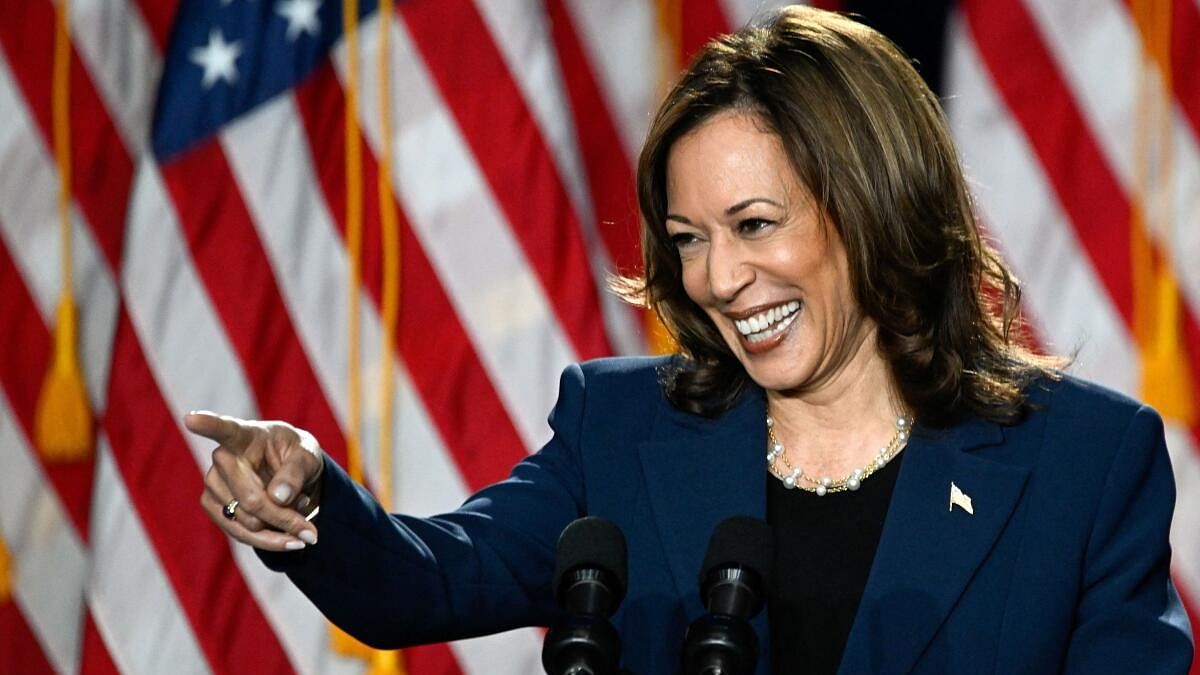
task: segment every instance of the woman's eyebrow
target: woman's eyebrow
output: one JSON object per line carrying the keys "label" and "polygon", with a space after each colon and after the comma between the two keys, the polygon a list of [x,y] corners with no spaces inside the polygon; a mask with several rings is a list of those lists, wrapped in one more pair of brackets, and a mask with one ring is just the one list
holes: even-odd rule
{"label": "woman's eyebrow", "polygon": [[783,205],[771,199],[764,197],[752,197],[735,204],[726,209],[725,216],[733,215],[755,203],[763,202],[783,209]]}
{"label": "woman's eyebrow", "polygon": [[[737,203],[729,207],[725,211],[725,216],[731,216],[743,210],[756,203],[766,203],[783,209],[783,205],[776,201],[765,197],[752,197]],[[688,225],[694,225],[689,219],[679,214],[669,213],[665,216],[665,220],[676,221]]]}

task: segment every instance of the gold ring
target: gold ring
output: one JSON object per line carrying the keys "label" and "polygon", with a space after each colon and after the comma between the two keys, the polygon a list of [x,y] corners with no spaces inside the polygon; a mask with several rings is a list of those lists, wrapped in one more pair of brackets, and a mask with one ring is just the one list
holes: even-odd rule
{"label": "gold ring", "polygon": [[222,507],[222,515],[229,520],[234,520],[236,516],[236,510],[239,504],[239,502],[236,498],[231,500]]}

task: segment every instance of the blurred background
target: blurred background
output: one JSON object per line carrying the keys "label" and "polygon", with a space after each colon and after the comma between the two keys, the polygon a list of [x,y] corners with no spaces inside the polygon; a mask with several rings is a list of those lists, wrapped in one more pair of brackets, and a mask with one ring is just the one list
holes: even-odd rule
{"label": "blurred background", "polygon": [[[664,349],[650,319],[604,292],[606,275],[639,268],[633,166],[655,103],[684,60],[711,36],[739,27],[768,4],[757,0],[415,0],[377,8],[375,0],[20,0],[0,0],[0,673],[539,673],[540,632],[533,630],[382,655],[337,635],[298,592],[213,528],[197,504],[212,445],[183,433],[181,414],[203,407],[243,417],[286,419],[310,430],[392,508],[425,515],[451,508],[544,442],[559,371],[573,360]],[[989,234],[1026,285],[1025,310],[1034,340],[1045,350],[1078,354],[1073,372],[1149,401],[1165,416],[1179,491],[1174,531],[1174,578],[1190,609],[1200,603],[1200,0],[992,0],[876,2],[819,2],[858,15],[900,43],[943,98]]]}

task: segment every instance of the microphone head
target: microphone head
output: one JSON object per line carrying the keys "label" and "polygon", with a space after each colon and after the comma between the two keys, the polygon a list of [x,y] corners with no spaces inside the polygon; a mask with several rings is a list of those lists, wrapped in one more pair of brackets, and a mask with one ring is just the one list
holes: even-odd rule
{"label": "microphone head", "polygon": [[557,546],[557,560],[554,581],[555,592],[560,605],[565,605],[563,595],[574,582],[573,573],[586,569],[599,569],[613,596],[612,608],[616,607],[624,596],[627,585],[627,551],[625,538],[619,527],[609,520],[598,516],[588,516],[573,521],[561,533]]}
{"label": "microphone head", "polygon": [[765,521],[747,516],[734,516],[726,519],[719,523],[713,532],[702,569],[700,581],[702,597],[707,607],[710,592],[714,587],[730,579],[731,571],[745,583],[760,586],[754,590],[763,597],[770,586],[773,567],[773,549],[771,528]]}

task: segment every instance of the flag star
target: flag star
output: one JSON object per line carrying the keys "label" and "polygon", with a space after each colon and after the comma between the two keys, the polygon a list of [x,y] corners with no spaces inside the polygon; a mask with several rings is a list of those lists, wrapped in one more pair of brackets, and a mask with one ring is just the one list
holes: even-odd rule
{"label": "flag star", "polygon": [[288,23],[285,37],[290,41],[296,40],[303,32],[315,37],[320,33],[320,23],[317,13],[321,0],[283,0],[276,5],[276,13],[285,18]]}
{"label": "flag star", "polygon": [[225,42],[223,35],[219,29],[213,29],[210,33],[208,44],[203,47],[193,48],[190,53],[190,60],[204,69],[202,84],[205,89],[211,88],[218,80],[223,80],[232,85],[237,79],[236,59],[241,54],[242,48],[239,41],[229,43]]}

